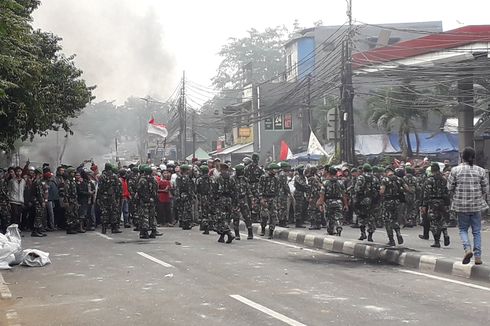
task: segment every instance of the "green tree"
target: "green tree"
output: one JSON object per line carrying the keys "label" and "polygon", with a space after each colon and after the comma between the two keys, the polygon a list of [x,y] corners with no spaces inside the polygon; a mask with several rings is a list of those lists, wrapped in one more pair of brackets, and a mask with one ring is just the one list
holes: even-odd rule
{"label": "green tree", "polygon": [[48,130],[57,130],[61,128],[70,133],[70,119],[75,118],[92,98],[93,87],[87,87],[85,81],[81,79],[82,71],[76,67],[73,61],[74,56],[67,57],[61,54],[60,38],[53,34],[40,31],[33,31],[31,24],[31,13],[38,7],[40,2],[36,0],[2,0],[0,4],[0,148],[11,151],[16,140],[32,140],[35,135],[46,135]]}
{"label": "green tree", "polygon": [[419,95],[412,84],[408,81],[404,81],[401,86],[386,88],[373,94],[367,101],[367,119],[370,126],[389,133],[397,129],[402,155],[405,159],[413,156],[412,145],[409,137],[410,133],[415,133],[417,153],[418,154],[420,143],[416,126],[417,122],[420,122],[425,116],[425,110],[421,110],[419,106]]}

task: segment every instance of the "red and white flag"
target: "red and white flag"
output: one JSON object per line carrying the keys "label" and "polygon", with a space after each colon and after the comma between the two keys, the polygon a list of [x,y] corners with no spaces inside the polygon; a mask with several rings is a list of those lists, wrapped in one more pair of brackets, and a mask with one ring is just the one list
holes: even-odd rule
{"label": "red and white flag", "polygon": [[165,138],[168,136],[168,132],[166,127],[165,125],[156,123],[153,117],[152,117],[148,124],[147,132],[150,134],[154,134],[162,137]]}
{"label": "red and white flag", "polygon": [[280,161],[288,160],[293,158],[293,155],[287,143],[283,140],[281,140],[280,157]]}

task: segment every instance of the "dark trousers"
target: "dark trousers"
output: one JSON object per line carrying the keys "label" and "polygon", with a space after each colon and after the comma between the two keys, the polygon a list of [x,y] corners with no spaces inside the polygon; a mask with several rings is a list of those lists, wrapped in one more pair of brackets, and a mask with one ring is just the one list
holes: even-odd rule
{"label": "dark trousers", "polygon": [[10,205],[11,211],[10,210],[11,216],[9,225],[14,223],[20,225],[23,209],[22,205],[18,204],[11,203]]}

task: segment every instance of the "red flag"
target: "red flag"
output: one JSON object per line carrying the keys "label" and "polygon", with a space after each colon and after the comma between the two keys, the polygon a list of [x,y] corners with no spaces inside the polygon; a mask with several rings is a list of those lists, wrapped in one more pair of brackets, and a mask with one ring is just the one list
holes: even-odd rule
{"label": "red flag", "polygon": [[168,136],[168,132],[165,125],[156,123],[153,117],[152,117],[148,124],[148,127],[147,132],[153,134],[166,138]]}
{"label": "red flag", "polygon": [[288,160],[293,158],[293,155],[287,143],[283,140],[281,140],[280,157],[280,161]]}

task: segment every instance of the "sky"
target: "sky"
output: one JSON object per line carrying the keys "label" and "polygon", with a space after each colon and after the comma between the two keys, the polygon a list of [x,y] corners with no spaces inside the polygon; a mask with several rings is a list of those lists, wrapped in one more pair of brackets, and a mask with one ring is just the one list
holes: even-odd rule
{"label": "sky", "polygon": [[[321,20],[324,25],[337,25],[346,22],[346,0],[313,0],[303,1],[281,0],[251,0],[245,1],[217,0],[42,0],[42,5],[34,14],[34,26],[56,34],[62,37],[64,51],[67,55],[76,54],[75,61],[82,70],[89,85],[96,85],[96,101],[108,100],[121,104],[129,96],[150,96],[163,100],[172,93],[179,81],[184,69],[188,79],[205,86],[211,86],[211,79],[215,74],[221,58],[216,54],[230,37],[243,37],[250,28],[262,29],[282,25],[291,26],[296,18],[303,27],[311,27],[315,21]],[[353,0],[353,19],[358,22],[375,24],[442,20],[445,31],[466,25],[489,24],[490,0],[470,0],[466,1],[442,0]]]}

